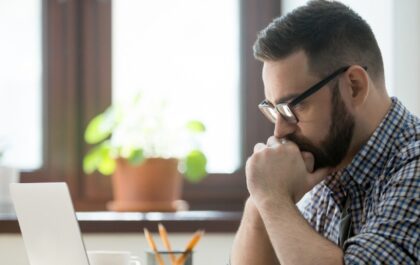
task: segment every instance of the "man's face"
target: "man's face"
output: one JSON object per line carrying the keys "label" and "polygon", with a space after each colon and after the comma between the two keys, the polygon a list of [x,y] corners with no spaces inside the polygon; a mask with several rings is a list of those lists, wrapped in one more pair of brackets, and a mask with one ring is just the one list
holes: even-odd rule
{"label": "man's face", "polygon": [[[323,88],[305,100],[293,110],[298,117],[300,121],[296,124],[287,123],[283,118],[278,119],[275,126],[274,135],[279,138],[286,138],[296,143],[299,147],[301,151],[306,151],[312,153],[315,159],[314,169],[325,167],[335,167],[343,160],[347,153],[353,136],[354,126],[354,117],[347,109],[342,99],[339,91],[338,82],[339,76],[328,84],[334,88]],[[306,55],[302,52],[298,52],[283,60],[277,61],[264,62],[263,73],[263,79],[265,87],[266,99],[273,104],[289,101],[323,78],[315,76],[309,72]]]}

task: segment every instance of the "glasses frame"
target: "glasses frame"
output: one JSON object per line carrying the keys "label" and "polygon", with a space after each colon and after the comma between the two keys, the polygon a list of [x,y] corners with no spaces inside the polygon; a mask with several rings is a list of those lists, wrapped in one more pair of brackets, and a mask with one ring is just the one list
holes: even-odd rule
{"label": "glasses frame", "polygon": [[[344,66],[335,71],[314,85],[309,88],[299,95],[287,103],[280,103],[273,106],[268,100],[263,100],[258,106],[262,112],[271,122],[275,123],[277,119],[277,113],[283,117],[287,121],[294,124],[299,122],[299,120],[292,109],[298,104],[319,90],[336,77],[340,74],[345,72],[352,66]],[[363,70],[364,68],[367,72],[367,66],[363,66]]]}

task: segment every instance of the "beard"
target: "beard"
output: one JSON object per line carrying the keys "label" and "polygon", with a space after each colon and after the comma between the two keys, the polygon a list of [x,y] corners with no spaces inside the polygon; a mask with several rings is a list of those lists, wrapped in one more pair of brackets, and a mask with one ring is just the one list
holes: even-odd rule
{"label": "beard", "polygon": [[337,82],[336,86],[332,88],[332,100],[331,123],[328,134],[319,147],[312,143],[308,138],[294,135],[290,135],[286,138],[296,143],[301,151],[310,152],[314,157],[314,170],[326,167],[334,167],[338,165],[342,162],[348,151],[350,146],[350,143],[353,137],[355,123],[354,118],[347,109],[341,97]]}

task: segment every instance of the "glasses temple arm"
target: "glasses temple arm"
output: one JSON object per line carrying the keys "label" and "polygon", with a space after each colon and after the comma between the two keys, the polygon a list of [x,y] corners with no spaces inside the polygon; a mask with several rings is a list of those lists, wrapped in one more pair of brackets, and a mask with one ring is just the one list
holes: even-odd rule
{"label": "glasses temple arm", "polygon": [[351,66],[347,66],[343,67],[334,72],[330,75],[304,92],[300,95],[294,99],[289,104],[290,107],[292,107],[304,99],[317,91],[321,88],[338,75],[346,71]]}

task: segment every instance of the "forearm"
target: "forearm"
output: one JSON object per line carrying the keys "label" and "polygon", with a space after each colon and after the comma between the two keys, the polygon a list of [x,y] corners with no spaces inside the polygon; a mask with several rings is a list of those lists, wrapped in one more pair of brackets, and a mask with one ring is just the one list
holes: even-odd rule
{"label": "forearm", "polygon": [[278,258],[283,265],[294,264],[300,264],[304,265],[309,264],[313,265],[316,264],[343,264],[343,253],[341,249],[332,242],[318,234],[307,222],[303,217],[293,202],[286,202],[282,201],[265,205],[259,209],[266,228],[271,240],[272,246]]}
{"label": "forearm", "polygon": [[253,205],[248,201],[244,211],[243,219],[234,240],[231,256],[231,265],[244,265],[267,264],[279,264],[266,231],[263,223],[259,215]]}

